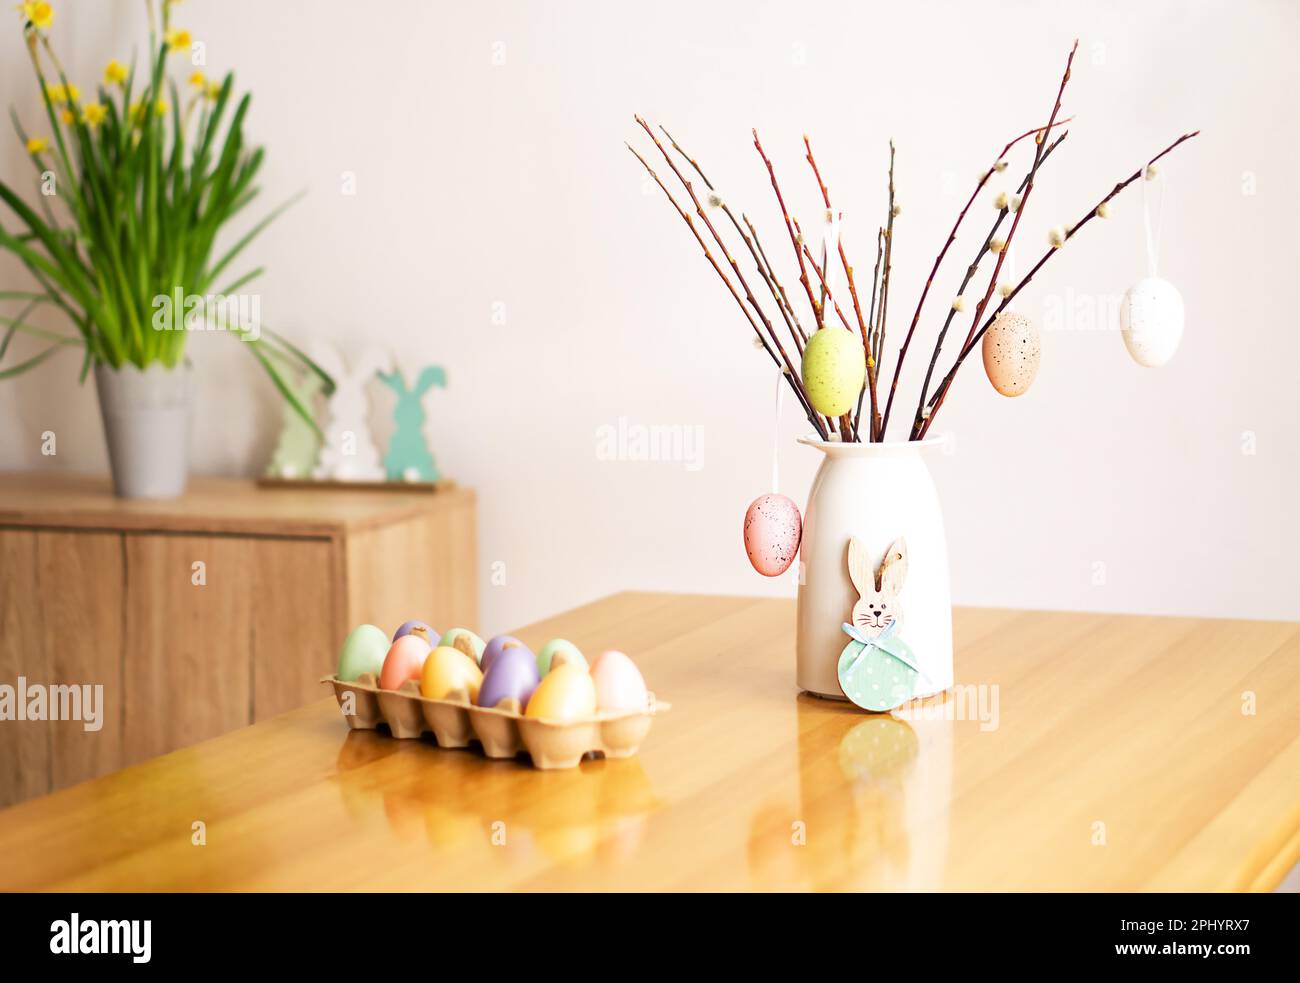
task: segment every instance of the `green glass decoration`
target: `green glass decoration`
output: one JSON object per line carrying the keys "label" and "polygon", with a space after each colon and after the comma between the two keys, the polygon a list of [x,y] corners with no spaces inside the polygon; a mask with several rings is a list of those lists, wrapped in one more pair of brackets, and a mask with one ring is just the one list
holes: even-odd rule
{"label": "green glass decoration", "polygon": [[305,479],[310,477],[320,451],[321,441],[319,434],[303,415],[303,410],[314,414],[315,398],[321,387],[321,377],[313,372],[308,372],[289,385],[297,403],[297,408],[292,400],[285,402],[282,413],[283,421],[280,436],[266,473],[268,477],[291,479]]}
{"label": "green glass decoration", "polygon": [[379,372],[379,378],[396,393],[397,399],[394,415],[396,425],[384,463],[388,481],[438,481],[440,476],[423,432],[426,416],[421,397],[434,386],[446,388],[446,374],[441,366],[428,366],[420,373],[413,387],[408,388],[399,369],[389,373]]}

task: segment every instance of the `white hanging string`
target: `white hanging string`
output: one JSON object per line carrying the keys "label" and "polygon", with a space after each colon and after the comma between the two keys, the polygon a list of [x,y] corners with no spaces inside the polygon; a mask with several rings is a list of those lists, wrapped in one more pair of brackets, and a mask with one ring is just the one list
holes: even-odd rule
{"label": "white hanging string", "polygon": [[822,277],[826,291],[833,295],[835,288],[835,260],[838,249],[840,233],[840,214],[828,209],[825,216],[825,224],[822,248]]}
{"label": "white hanging string", "polygon": [[783,371],[778,370],[777,375],[773,433],[772,490],[772,494],[779,494],[779,463],[778,459],[780,442],[780,418],[785,387]]}
{"label": "white hanging string", "polygon": [[1142,206],[1148,270],[1148,276],[1152,278],[1157,277],[1159,247],[1164,210],[1164,198],[1167,179],[1158,176],[1155,180],[1160,182],[1160,192],[1157,204],[1158,213],[1153,234],[1147,186],[1151,181],[1147,180],[1144,173],[1143,181]]}

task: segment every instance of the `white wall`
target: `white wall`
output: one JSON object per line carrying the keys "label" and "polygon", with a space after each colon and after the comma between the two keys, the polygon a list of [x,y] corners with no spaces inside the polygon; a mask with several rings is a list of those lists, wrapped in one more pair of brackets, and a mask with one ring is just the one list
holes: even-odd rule
{"label": "white wall", "polygon": [[[1293,311],[1298,157],[1294,121],[1300,8],[1286,2],[1031,4],[788,2],[327,3],[192,0],[176,14],[206,46],[210,70],[233,66],[255,94],[250,132],[267,145],[266,203],[306,186],[311,193],[256,246],[264,319],[301,340],[320,335],[354,350],[376,338],[413,366],[434,360],[448,367],[451,388],[430,397],[431,436],[443,470],[480,491],[484,631],[493,632],[621,588],[793,595],[791,581],[767,582],[750,571],[739,541],[743,510],[769,483],[773,370],[684,227],[621,144],[637,137],[634,110],[666,123],[756,221],[789,279],[790,252],[748,133],[757,124],[798,214],[814,221],[817,193],[801,159],[800,134],[811,133],[859,268],[871,266],[889,136],[899,143],[893,338],[897,342],[933,256],[976,176],[1005,140],[1045,118],[1072,38],[1082,40],[1066,109],[1078,119],[1037,186],[1021,239],[1038,249],[1048,226],[1079,216],[1112,184],[1179,133],[1200,126],[1205,133],[1170,159],[1162,268],[1187,299],[1187,336],[1177,359],[1161,372],[1137,368],[1114,330],[1089,330],[1088,305],[1115,298],[1144,273],[1137,186],[1050,263],[1021,305],[1038,319],[1070,307],[1069,329],[1045,332],[1043,369],[1032,393],[1014,402],[995,395],[972,360],[941,417],[956,451],[932,459],[946,511],[958,603],[1281,618],[1300,617],[1296,575],[1300,344]],[[0,468],[105,468],[92,388],[77,389],[75,357],[64,356],[21,381],[0,383]],[[233,339],[204,336],[192,345],[202,384],[195,466],[200,473],[253,474],[265,463],[278,417],[273,391]],[[83,88],[143,32],[138,2],[61,3],[54,38]],[[597,429],[627,421],[703,427],[702,466],[598,460]],[[15,23],[0,40],[0,85],[27,120],[35,120],[35,96]],[[792,440],[807,427],[789,410],[782,426],[784,483],[802,502],[818,457]],[[959,243],[922,326],[930,337],[972,247]],[[0,136],[0,164],[10,180],[26,165],[15,136]],[[40,457],[39,433],[59,432],[59,457]],[[0,283],[17,286],[22,275],[5,259]],[[341,173],[356,174],[357,195],[340,195]],[[489,582],[493,563],[504,563],[505,585]],[[993,213],[980,202],[972,235]],[[1247,430],[1258,452],[1242,454]]]}

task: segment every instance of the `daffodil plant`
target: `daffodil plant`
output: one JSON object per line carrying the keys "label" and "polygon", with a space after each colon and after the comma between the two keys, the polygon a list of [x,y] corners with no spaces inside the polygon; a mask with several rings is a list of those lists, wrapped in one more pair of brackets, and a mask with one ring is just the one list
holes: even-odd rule
{"label": "daffodil plant", "polygon": [[[218,233],[253,201],[259,190],[254,181],[265,156],[262,148],[246,145],[243,130],[251,95],[235,98],[232,73],[216,82],[193,70],[181,86],[168,74],[169,62],[180,63],[193,46],[189,32],[171,27],[170,0],[162,0],[159,12],[150,4],[150,58],[145,73],[114,59],[107,64],[94,99],[87,101],[68,79],[47,35],[56,15],[48,2],[23,2],[19,7],[24,41],[40,84],[48,136],[28,131],[11,108],[15,128],[33,164],[40,194],[36,208],[0,179],[0,246],[14,254],[34,277],[39,289],[0,291],[0,299],[22,305],[15,317],[0,316],[0,380],[29,370],[65,348],[83,348],[81,380],[95,363],[143,369],[157,362],[173,368],[182,362],[187,330],[159,324],[160,298],[229,298],[264,272],[261,266],[235,275],[230,268],[251,242],[293,202],[292,198],[263,217],[236,241],[217,251]],[[331,392],[334,381],[294,345],[262,325],[232,325],[284,397],[314,427],[315,423],[283,375],[293,367],[318,374]],[[47,345],[20,364],[3,367],[9,344],[17,332],[38,338]],[[26,320],[42,304],[60,309],[73,330],[59,331],[33,325]]]}

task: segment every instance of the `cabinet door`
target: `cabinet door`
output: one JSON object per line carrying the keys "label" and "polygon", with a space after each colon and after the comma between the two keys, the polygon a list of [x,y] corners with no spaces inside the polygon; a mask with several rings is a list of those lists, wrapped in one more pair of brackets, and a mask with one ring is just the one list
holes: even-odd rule
{"label": "cabinet door", "polygon": [[[253,573],[257,540],[223,536],[127,533],[125,538],[127,575],[126,604],[124,755],[128,765],[247,725],[251,719],[251,654],[254,636],[253,613],[256,589]],[[271,597],[260,602],[265,606],[275,603]]]}
{"label": "cabinet door", "polygon": [[37,533],[37,568],[43,645],[50,682],[80,686],[84,704],[96,705],[98,720],[64,721],[49,724],[51,735],[51,791],[113,771],[122,766],[122,725],[124,702],[122,666],[124,575],[123,539],[120,533],[42,531]]}
{"label": "cabinet door", "polygon": [[257,541],[254,557],[253,576],[255,626],[252,644],[253,670],[253,721],[262,720],[331,695],[319,680],[334,671],[340,642],[335,642],[338,603],[335,597],[336,571],[336,550],[331,542],[324,540],[267,540]]}
{"label": "cabinet door", "polygon": [[[16,702],[19,676],[34,681],[46,681],[47,673],[40,628],[36,533],[23,530],[0,530],[0,683],[14,688],[12,699]],[[47,726],[34,722],[9,719],[0,721],[0,808],[48,791],[50,783],[50,742]]]}
{"label": "cabinet door", "polygon": [[[18,689],[20,676],[27,685],[45,688],[47,720],[0,720],[0,806],[11,804],[114,770],[122,764],[123,545],[118,533],[0,530],[0,683]],[[50,698],[52,686],[81,688],[74,702],[70,690],[54,691],[61,713],[77,707],[82,719],[54,720]]]}

